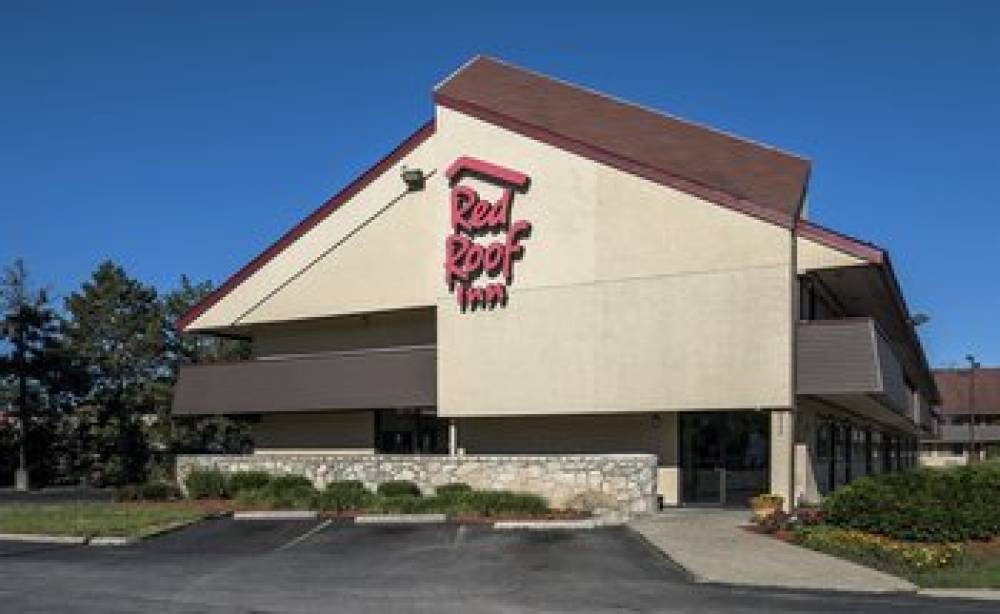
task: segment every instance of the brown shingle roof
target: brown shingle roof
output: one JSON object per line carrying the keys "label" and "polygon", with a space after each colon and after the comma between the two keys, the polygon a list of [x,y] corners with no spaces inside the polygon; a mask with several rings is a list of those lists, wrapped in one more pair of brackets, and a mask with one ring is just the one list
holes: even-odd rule
{"label": "brown shingle roof", "polygon": [[714,202],[787,226],[793,225],[798,217],[811,166],[807,160],[752,142],[629,104],[485,57],[477,57],[439,86],[434,94],[437,103],[587,157],[694,194]]}
{"label": "brown shingle roof", "polygon": [[[934,375],[942,397],[942,403],[940,409],[942,413],[969,413],[970,369],[953,369],[951,370],[935,370]],[[1000,413],[1000,368],[982,368],[975,371],[975,413]]]}

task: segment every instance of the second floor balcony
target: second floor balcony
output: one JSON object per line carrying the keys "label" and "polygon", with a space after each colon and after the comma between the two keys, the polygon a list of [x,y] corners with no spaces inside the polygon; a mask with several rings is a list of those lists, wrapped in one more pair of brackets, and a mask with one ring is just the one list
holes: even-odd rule
{"label": "second floor balcony", "polygon": [[864,405],[870,408],[872,400],[891,411],[895,418],[901,418],[923,426],[930,426],[932,418],[929,405],[908,383],[902,364],[889,341],[873,318],[858,318],[802,321],[798,324],[796,355],[797,363],[797,394],[824,398],[843,405]]}

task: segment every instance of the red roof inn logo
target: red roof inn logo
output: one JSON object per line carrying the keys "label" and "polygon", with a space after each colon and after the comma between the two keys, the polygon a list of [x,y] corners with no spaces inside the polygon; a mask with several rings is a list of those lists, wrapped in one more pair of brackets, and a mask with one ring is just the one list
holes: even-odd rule
{"label": "red roof inn logo", "polygon": [[[529,178],[522,173],[467,156],[461,156],[449,167],[446,174],[451,185],[450,206],[450,218],[451,234],[445,239],[445,281],[449,291],[454,292],[461,310],[491,309],[507,304],[507,287],[512,283],[514,262],[522,257],[524,249],[518,242],[531,234],[531,223],[525,220],[511,220],[514,191],[527,191]],[[503,193],[495,203],[482,199],[473,188],[459,183],[459,179],[466,174],[502,187]],[[476,242],[477,237],[499,238],[487,244]],[[477,285],[477,280],[485,275],[488,280]],[[492,281],[502,275],[502,280]]]}

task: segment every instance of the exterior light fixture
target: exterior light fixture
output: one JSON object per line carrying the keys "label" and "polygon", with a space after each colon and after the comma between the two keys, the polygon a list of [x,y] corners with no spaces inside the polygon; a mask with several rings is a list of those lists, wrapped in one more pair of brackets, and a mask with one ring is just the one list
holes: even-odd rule
{"label": "exterior light fixture", "polygon": [[418,168],[410,168],[403,166],[401,170],[401,177],[407,187],[408,191],[420,191],[425,187],[426,176],[422,170]]}
{"label": "exterior light fixture", "polygon": [[909,324],[914,327],[918,327],[929,322],[931,318],[930,316],[924,313],[916,313],[908,320]]}

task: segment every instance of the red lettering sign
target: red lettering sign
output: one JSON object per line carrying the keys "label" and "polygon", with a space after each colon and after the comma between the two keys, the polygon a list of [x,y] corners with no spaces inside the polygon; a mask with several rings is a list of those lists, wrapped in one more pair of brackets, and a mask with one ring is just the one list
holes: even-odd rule
{"label": "red lettering sign", "polygon": [[[512,283],[514,262],[523,256],[524,247],[519,243],[531,233],[531,223],[525,220],[512,220],[512,206],[515,191],[526,191],[530,180],[522,173],[463,155],[448,168],[446,174],[452,187],[450,198],[450,233],[445,240],[445,281],[449,291],[454,292],[461,311],[492,308],[506,305],[508,298],[507,287]],[[457,183],[464,173],[497,185],[503,190],[501,195],[494,203],[482,198],[473,188]],[[490,281],[477,285],[477,281],[484,276]]]}

